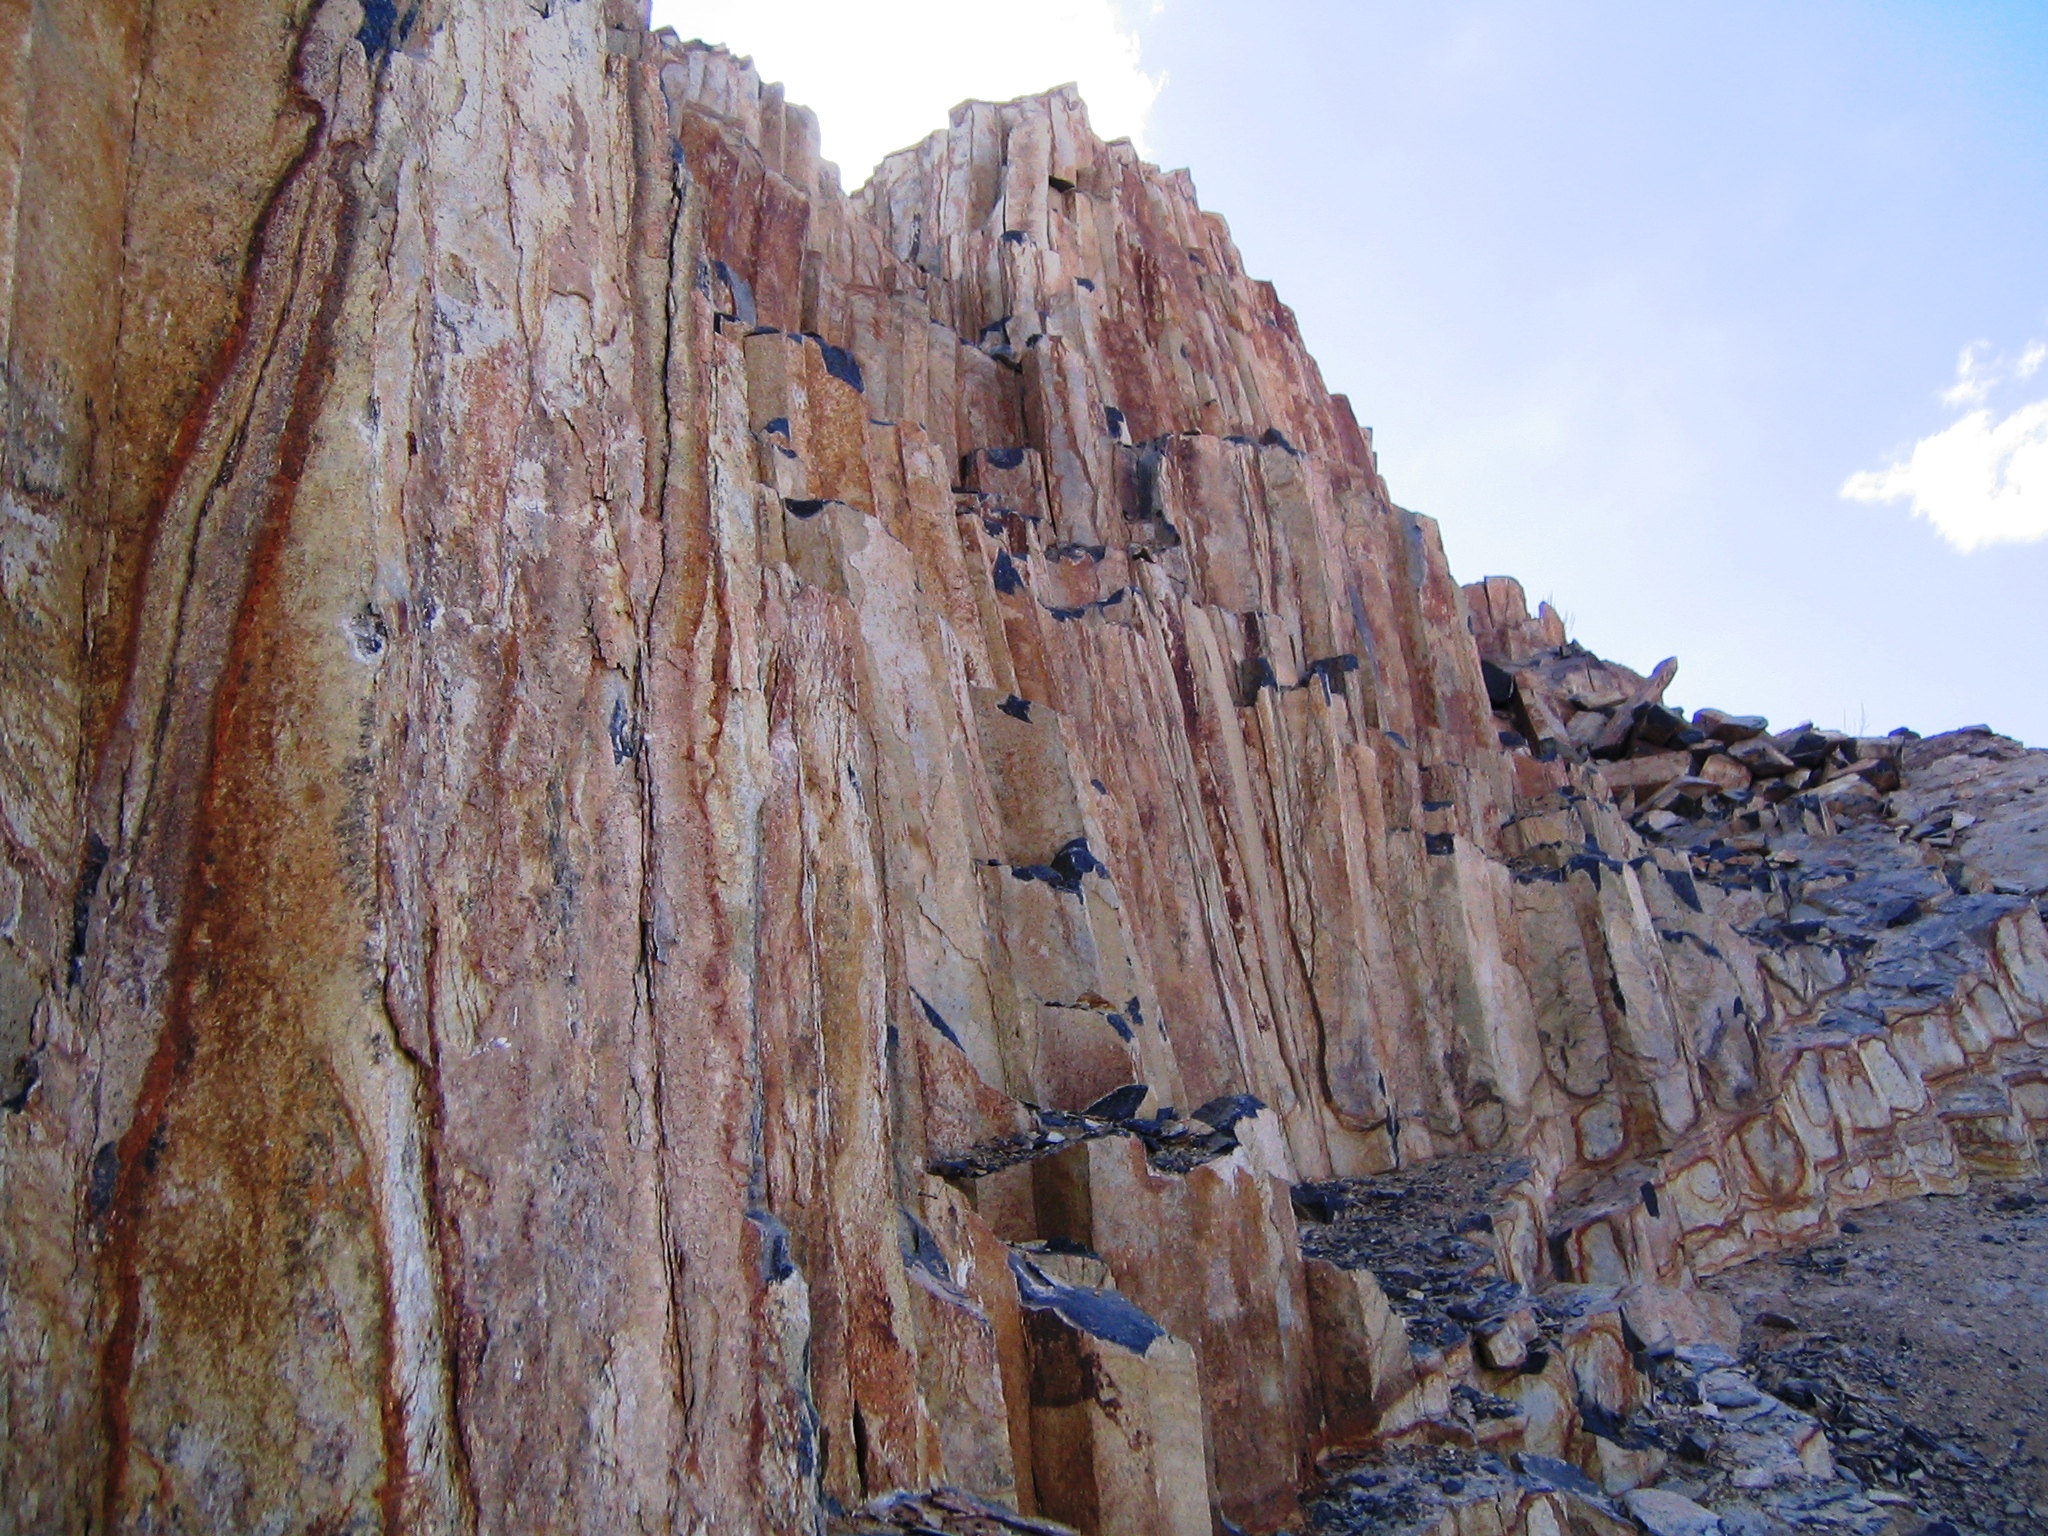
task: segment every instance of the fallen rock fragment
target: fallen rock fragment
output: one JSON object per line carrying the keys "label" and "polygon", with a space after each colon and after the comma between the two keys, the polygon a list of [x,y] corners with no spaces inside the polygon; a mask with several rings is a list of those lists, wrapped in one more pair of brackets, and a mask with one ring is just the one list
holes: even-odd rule
{"label": "fallen rock fragment", "polygon": [[1723,1536],[1724,1527],[1719,1517],[1682,1495],[1659,1489],[1635,1489],[1622,1495],[1622,1501],[1628,1512],[1650,1536]]}

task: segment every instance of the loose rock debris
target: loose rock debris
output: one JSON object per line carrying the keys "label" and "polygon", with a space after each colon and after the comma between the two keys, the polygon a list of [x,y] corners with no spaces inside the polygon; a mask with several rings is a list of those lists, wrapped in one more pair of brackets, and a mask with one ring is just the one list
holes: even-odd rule
{"label": "loose rock debris", "polygon": [[2048,1186],[2037,1181],[2019,1185],[1988,1184],[1961,1195],[1915,1199],[1861,1212],[1823,1243],[1729,1271],[1709,1284],[1744,1314],[1743,1358],[1761,1386],[1825,1425],[1838,1467],[1862,1480],[1874,1494],[1926,1521],[1945,1520],[1957,1531],[2013,1536],[2048,1530]]}

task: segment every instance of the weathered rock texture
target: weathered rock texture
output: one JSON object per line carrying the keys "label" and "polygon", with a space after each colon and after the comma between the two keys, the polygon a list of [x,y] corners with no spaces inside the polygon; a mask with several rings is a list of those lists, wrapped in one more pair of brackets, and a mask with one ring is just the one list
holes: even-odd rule
{"label": "weathered rock texture", "polygon": [[[1167,1533],[1273,1529],[1295,1517],[1317,1455],[1369,1454],[1435,1528],[1604,1529],[1629,1515],[1606,1497],[1656,1477],[1685,1403],[1738,1401],[1691,1278],[1825,1227],[1845,1208],[2029,1164],[2048,1112],[2041,757],[1991,737],[1753,748],[1663,718],[1668,666],[1647,679],[1584,656],[1507,581],[1460,590],[1431,523],[1392,504],[1364,433],[1188,183],[1095,138],[1073,93],[971,106],[847,197],[806,113],[725,52],[649,32],[631,5],[255,0],[200,8],[81,0],[0,13],[0,309],[6,437],[0,524],[0,1312],[4,1525],[18,1531],[801,1531],[850,1526]],[[1787,1409],[1721,1457],[1699,1495],[1850,1500],[1811,1422]],[[1375,1200],[1410,1203],[1407,1224],[1358,1225]]]}

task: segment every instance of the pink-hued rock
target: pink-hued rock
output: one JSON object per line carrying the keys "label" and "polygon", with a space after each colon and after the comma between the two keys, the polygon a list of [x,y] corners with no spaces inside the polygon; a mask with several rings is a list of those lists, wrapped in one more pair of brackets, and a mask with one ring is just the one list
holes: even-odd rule
{"label": "pink-hued rock", "polygon": [[[729,52],[650,31],[632,3],[422,8],[239,0],[203,11],[82,3],[0,19],[0,305],[8,427],[0,458],[0,1302],[7,1319],[0,1471],[10,1529],[807,1530],[913,1509],[965,1531],[996,1507],[1123,1536],[1281,1527],[1328,1449],[1519,1447],[1622,1483],[1656,1470],[1580,1417],[1648,1411],[1627,1341],[1711,1345],[1725,1323],[1682,1300],[1695,1275],[1801,1240],[1861,1204],[2029,1169],[2048,1118],[2048,855],[2031,807],[2046,758],[1981,730],[1921,741],[1687,726],[1664,702],[1676,662],[1640,674],[1588,654],[1506,577],[1458,586],[1434,524],[1391,501],[1370,441],[1191,184],[1095,137],[1074,91],[966,106],[847,196],[807,113]],[[1498,1306],[1431,1334],[1387,1255],[1303,1261],[1297,1198],[1475,1160],[1516,1169],[1463,1241]],[[1557,1529],[1573,1490],[1500,1487],[1477,1519]],[[1826,1445],[1806,1420],[1768,1440],[1818,1479]],[[1931,956],[1944,985],[1906,993],[1880,961]]]}

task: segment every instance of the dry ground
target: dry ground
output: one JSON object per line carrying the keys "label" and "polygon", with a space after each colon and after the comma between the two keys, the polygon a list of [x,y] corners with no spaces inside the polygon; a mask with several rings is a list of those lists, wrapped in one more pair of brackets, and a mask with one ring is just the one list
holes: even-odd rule
{"label": "dry ground", "polygon": [[1745,1319],[1744,1347],[1760,1385],[1827,1421],[1839,1464],[1873,1488],[1909,1500],[1918,1517],[1901,1522],[1908,1531],[1944,1519],[1960,1532],[2048,1534],[2048,1184],[1986,1184],[1963,1196],[1918,1198],[1867,1211],[1846,1224],[1843,1235],[1790,1254],[1742,1266],[1709,1282]]}

